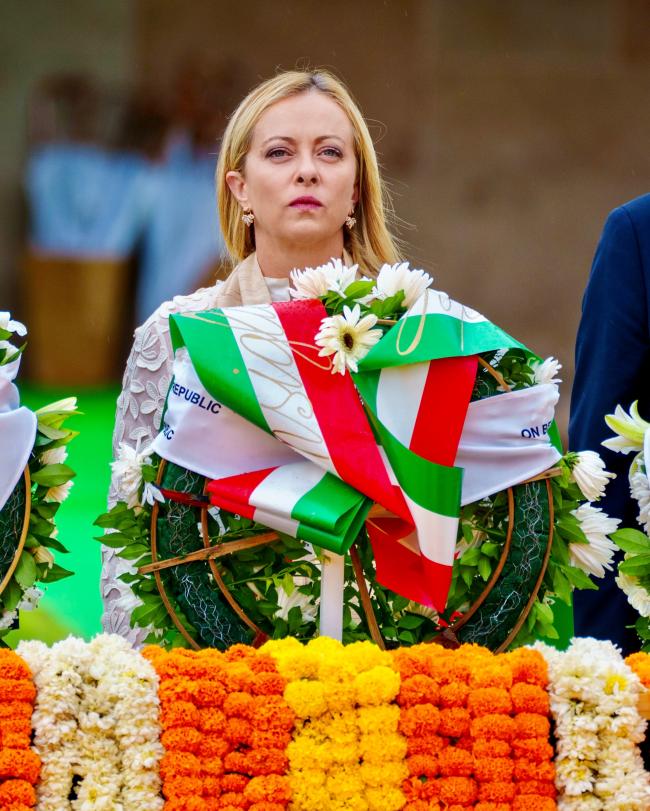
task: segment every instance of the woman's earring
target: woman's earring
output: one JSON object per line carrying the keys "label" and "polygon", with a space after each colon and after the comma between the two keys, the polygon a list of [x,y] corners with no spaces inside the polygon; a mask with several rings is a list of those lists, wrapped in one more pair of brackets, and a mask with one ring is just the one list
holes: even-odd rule
{"label": "woman's earring", "polygon": [[353,215],[354,213],[354,209],[346,218],[345,223],[346,227],[350,230],[355,226],[356,222],[356,220]]}
{"label": "woman's earring", "polygon": [[249,227],[253,224],[255,217],[252,211],[244,211],[241,217],[244,224]]}

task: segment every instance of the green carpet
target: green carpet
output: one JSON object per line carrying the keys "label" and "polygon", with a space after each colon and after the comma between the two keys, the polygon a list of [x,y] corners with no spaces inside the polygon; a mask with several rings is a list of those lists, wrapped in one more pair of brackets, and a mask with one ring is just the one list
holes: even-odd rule
{"label": "green carpet", "polygon": [[95,519],[105,509],[110,476],[111,442],[118,386],[108,389],[76,392],[37,388],[20,382],[21,403],[33,409],[75,393],[78,398],[78,408],[84,414],[71,418],[65,425],[80,432],[70,445],[68,463],[77,473],[71,493],[58,512],[59,539],[71,552],[67,555],[60,555],[60,564],[75,572],[75,576],[49,585],[38,608],[31,612],[21,612],[19,629],[7,635],[6,640],[13,648],[20,639],[40,639],[49,643],[64,638],[71,633],[88,639],[101,630],[101,600],[99,584],[101,566],[100,545],[94,538],[103,532],[92,524]]}

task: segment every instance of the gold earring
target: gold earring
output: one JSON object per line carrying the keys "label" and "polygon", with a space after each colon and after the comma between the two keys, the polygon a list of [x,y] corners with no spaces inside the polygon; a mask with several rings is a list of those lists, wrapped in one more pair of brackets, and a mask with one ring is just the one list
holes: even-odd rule
{"label": "gold earring", "polygon": [[241,217],[244,224],[249,228],[253,223],[255,218],[253,213],[249,210],[244,212]]}
{"label": "gold earring", "polygon": [[353,215],[354,213],[354,209],[346,218],[345,223],[346,227],[350,230],[355,226],[356,222],[356,220]]}

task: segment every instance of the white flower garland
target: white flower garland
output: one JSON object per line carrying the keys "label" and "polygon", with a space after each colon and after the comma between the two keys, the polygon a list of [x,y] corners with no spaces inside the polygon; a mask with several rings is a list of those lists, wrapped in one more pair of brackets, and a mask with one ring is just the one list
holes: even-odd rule
{"label": "white flower garland", "polygon": [[645,771],[638,745],[644,738],[646,723],[640,716],[637,706],[641,687],[639,679],[623,660],[617,648],[609,642],[586,638],[574,640],[567,652],[560,652],[541,643],[534,645],[546,658],[549,668],[549,691],[551,711],[555,722],[556,748],[555,766],[559,811],[601,809],[608,811],[644,811],[650,807],[650,775]]}
{"label": "white flower garland", "polygon": [[[163,750],[161,746],[157,689],[158,680],[153,667],[121,638],[114,635],[100,635],[90,643],[72,637],[56,644],[50,649],[38,642],[21,643],[18,650],[31,668],[38,691],[33,718],[35,748],[43,763],[38,792],[38,811],[81,811],[118,809],[122,811],[157,811],[163,807],[158,766]],[[74,786],[76,798],[69,800],[70,791]]]}

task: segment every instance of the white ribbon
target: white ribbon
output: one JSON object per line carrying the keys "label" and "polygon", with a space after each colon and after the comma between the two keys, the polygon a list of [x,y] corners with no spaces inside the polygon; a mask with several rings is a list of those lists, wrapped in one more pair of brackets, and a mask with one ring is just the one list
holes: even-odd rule
{"label": "white ribbon", "polygon": [[36,415],[25,407],[21,407],[17,388],[13,382],[17,374],[20,363],[20,357],[12,362],[0,367],[0,509],[2,509],[19,481],[33,448],[36,435],[37,423]]}

